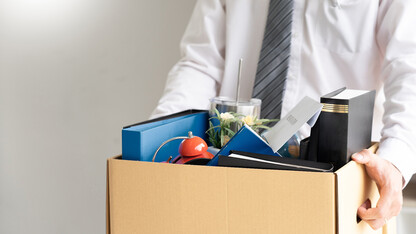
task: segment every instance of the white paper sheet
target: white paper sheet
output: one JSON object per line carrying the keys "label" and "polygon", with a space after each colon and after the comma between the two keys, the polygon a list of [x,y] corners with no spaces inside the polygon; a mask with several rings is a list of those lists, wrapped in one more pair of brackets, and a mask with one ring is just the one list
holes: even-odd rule
{"label": "white paper sheet", "polygon": [[274,152],[277,152],[297,131],[301,128],[303,124],[307,123],[312,126],[314,125],[318,117],[323,106],[322,104],[308,97],[304,97],[291,111],[274,126],[267,132],[263,134],[264,137],[272,148]]}

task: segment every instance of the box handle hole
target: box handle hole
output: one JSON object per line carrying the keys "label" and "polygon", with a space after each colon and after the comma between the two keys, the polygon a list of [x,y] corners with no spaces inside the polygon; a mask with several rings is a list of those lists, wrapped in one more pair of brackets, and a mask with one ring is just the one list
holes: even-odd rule
{"label": "box handle hole", "polygon": [[[370,199],[367,199],[360,207],[360,208],[362,207],[366,209],[372,208],[371,207],[371,203]],[[357,209],[356,220],[357,224],[361,222],[363,220],[359,217],[358,213],[358,211]]]}

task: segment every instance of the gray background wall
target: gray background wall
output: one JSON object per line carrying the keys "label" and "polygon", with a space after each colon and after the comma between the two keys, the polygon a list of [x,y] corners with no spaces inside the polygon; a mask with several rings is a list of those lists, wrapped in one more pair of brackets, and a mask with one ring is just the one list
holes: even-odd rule
{"label": "gray background wall", "polygon": [[179,57],[179,41],[189,19],[195,0],[33,0],[0,0],[0,233],[105,233],[105,202],[106,158],[121,153],[121,126],[144,120],[149,116],[162,92],[167,72]]}

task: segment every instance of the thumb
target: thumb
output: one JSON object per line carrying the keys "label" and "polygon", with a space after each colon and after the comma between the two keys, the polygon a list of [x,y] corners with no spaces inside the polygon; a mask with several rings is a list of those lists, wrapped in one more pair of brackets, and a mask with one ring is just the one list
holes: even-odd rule
{"label": "thumb", "polygon": [[374,155],[369,151],[369,150],[365,149],[361,151],[352,155],[352,159],[358,163],[363,164],[367,164],[365,165],[372,166],[370,165],[373,160]]}

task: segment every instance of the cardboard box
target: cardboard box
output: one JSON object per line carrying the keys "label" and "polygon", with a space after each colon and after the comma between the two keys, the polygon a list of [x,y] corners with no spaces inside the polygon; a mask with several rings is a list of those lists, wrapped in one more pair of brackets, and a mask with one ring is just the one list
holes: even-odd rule
{"label": "cardboard box", "polygon": [[122,160],[120,156],[108,159],[107,170],[107,234],[130,233],[284,233],[347,233],[395,233],[395,219],[391,219],[382,230],[374,231],[363,221],[357,223],[356,209],[369,197],[374,207],[379,197],[376,186],[367,175],[363,166],[352,161],[334,173],[326,173],[272,170],[180,165]]}

